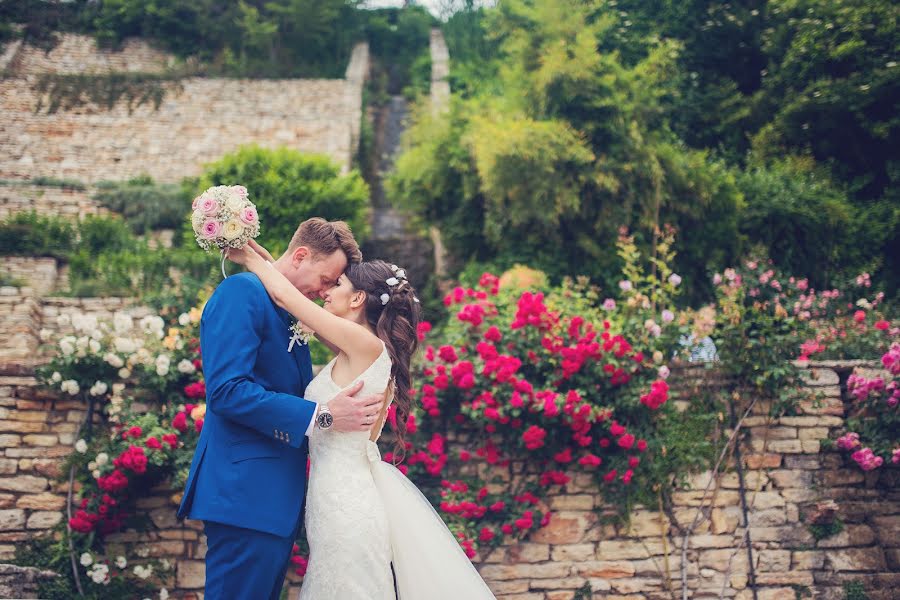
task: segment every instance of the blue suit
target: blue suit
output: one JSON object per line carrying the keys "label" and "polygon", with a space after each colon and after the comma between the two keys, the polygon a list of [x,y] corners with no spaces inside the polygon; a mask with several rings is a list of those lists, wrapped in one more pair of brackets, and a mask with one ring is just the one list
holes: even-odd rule
{"label": "blue suit", "polygon": [[300,397],[313,376],[308,346],[296,344],[289,354],[291,315],[273,304],[260,280],[252,274],[242,273],[223,280],[207,303],[201,319],[200,340],[207,395],[207,412],[177,517],[205,521],[208,547],[206,559],[206,598],[278,598],[293,541],[301,522],[306,488],[307,440],[305,433],[315,412],[315,404]]}

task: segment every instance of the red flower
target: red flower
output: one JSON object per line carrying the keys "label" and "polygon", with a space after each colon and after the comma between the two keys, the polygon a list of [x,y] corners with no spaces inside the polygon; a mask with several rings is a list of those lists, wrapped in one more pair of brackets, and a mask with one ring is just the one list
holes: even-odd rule
{"label": "red flower", "polygon": [[114,469],[109,475],[98,478],[98,487],[105,492],[115,493],[127,488],[129,482],[126,476],[118,469]]}
{"label": "red flower", "polygon": [[206,394],[205,384],[202,380],[194,383],[186,385],[184,389],[184,392],[187,397],[193,399],[200,399],[204,398]]}
{"label": "red flower", "polygon": [[493,512],[499,512],[505,509],[506,506],[504,501],[498,501],[494,503],[488,508]]}
{"label": "red flower", "polygon": [[573,459],[571,449],[567,448],[566,449],[554,455],[554,460],[563,464],[570,463]]}
{"label": "red flower", "polygon": [[865,321],[866,316],[865,312],[861,310],[858,310],[854,313],[853,318],[857,323],[861,323]]}
{"label": "red flower", "polygon": [[515,523],[516,527],[522,530],[530,530],[533,526],[533,517],[531,511],[525,511],[522,517],[516,520]]}
{"label": "red flower", "polygon": [[183,412],[179,412],[174,418],[172,422],[172,427],[182,433],[184,433],[187,429],[187,415]]}
{"label": "red flower", "polygon": [[667,401],[669,388],[667,383],[663,380],[657,380],[651,384],[651,392],[640,397],[640,402],[649,408],[653,410],[658,408]]}
{"label": "red flower", "polygon": [[116,467],[121,467],[132,471],[137,474],[142,474],[146,472],[147,462],[147,458],[142,447],[132,445],[117,458],[113,462]]}
{"label": "red flower", "polygon": [[626,432],[626,428],[622,426],[615,421],[614,420],[610,427],[610,434],[617,437],[620,436]]}
{"label": "red flower", "polygon": [[885,320],[878,320],[874,325],[874,327],[878,330],[885,331],[889,329],[890,327],[890,322]]}
{"label": "red flower", "polygon": [[640,462],[640,458],[636,456],[631,456],[633,457],[629,457],[628,462],[629,467],[634,468],[638,466]]}
{"label": "red flower", "polygon": [[617,440],[618,446],[624,449],[629,449],[634,445],[635,439],[632,434],[626,434],[622,436]]}
{"label": "red flower", "polygon": [[628,484],[630,483],[633,476],[633,471],[630,469],[625,472],[625,473],[622,477],[622,479],[623,483]]}
{"label": "red flower", "polygon": [[155,437],[151,436],[152,437],[148,437],[144,444],[151,449],[161,449],[162,445],[159,440]]}
{"label": "red flower", "polygon": [[171,449],[175,449],[178,444],[178,440],[176,434],[164,434],[162,437],[162,441],[170,446]]}
{"label": "red flower", "polygon": [[197,433],[200,433],[202,430],[204,422],[204,419],[199,419],[194,422],[195,428]]}
{"label": "red flower", "polygon": [[525,443],[526,448],[533,450],[540,448],[544,445],[544,440],[547,434],[543,428],[533,425],[523,433],[522,439]]}
{"label": "red flower", "polygon": [[512,525],[509,524],[505,524],[501,526],[501,530],[503,533],[507,535],[511,535],[514,531]]}
{"label": "red flower", "polygon": [[458,360],[458,356],[454,347],[449,345],[443,345],[438,351],[438,356],[446,362],[450,363],[454,362]]}
{"label": "red flower", "polygon": [[426,321],[421,321],[417,326],[417,336],[419,341],[421,342],[425,340],[426,334],[432,330],[432,324]]}
{"label": "red flower", "polygon": [[590,453],[589,453],[584,456],[577,462],[582,465],[588,467],[594,467],[599,466],[602,462],[602,458]]}
{"label": "red flower", "polygon": [[551,485],[564,485],[570,481],[570,478],[564,473],[560,471],[547,471],[541,475],[540,484],[545,487]]}
{"label": "red flower", "polygon": [[464,462],[470,461],[471,457],[471,453],[465,450],[461,450],[459,453],[459,459]]}
{"label": "red flower", "polygon": [[604,481],[609,482],[610,482],[614,481],[617,476],[617,470],[613,469],[607,473],[604,477]]}
{"label": "red flower", "polygon": [[484,335],[484,338],[489,341],[495,343],[501,341],[502,335],[499,329],[495,326],[490,326]]}
{"label": "red flower", "polygon": [[647,443],[645,440],[641,439],[637,441],[637,448],[640,452],[644,452],[647,448]]}
{"label": "red flower", "polygon": [[488,542],[492,540],[495,536],[495,532],[491,529],[487,527],[483,527],[480,532],[479,539],[482,542]]}

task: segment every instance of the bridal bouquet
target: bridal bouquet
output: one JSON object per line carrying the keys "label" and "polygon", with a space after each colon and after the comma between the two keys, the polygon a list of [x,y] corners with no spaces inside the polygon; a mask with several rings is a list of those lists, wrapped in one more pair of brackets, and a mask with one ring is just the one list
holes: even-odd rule
{"label": "bridal bouquet", "polygon": [[210,250],[215,247],[222,251],[222,264],[223,276],[227,276],[224,271],[225,251],[229,248],[242,248],[252,239],[258,236],[260,231],[258,214],[255,206],[248,198],[248,190],[243,186],[237,185],[229,186],[221,185],[209,188],[193,200],[191,220],[197,243],[205,250]]}
{"label": "bridal bouquet", "polygon": [[230,248],[241,248],[260,234],[259,219],[255,205],[248,198],[247,188],[238,185],[228,186],[221,185],[209,188],[194,200],[192,206],[192,226],[198,243],[205,251],[217,246],[221,251]]}

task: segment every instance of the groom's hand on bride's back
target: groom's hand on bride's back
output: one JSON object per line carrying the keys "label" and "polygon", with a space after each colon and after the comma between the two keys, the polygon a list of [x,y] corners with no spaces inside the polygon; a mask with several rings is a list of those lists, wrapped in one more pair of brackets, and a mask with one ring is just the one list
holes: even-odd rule
{"label": "groom's hand on bride's back", "polygon": [[362,387],[364,382],[358,382],[337,394],[327,405],[334,419],[333,429],[340,432],[346,432],[369,431],[379,414],[384,400],[384,394],[370,395],[355,397]]}

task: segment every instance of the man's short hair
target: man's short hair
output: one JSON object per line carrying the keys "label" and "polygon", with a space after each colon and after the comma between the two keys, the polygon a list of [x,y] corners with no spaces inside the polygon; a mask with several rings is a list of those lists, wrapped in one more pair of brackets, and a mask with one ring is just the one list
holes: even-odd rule
{"label": "man's short hair", "polygon": [[345,254],[349,263],[357,263],[362,261],[362,254],[346,221],[328,221],[319,217],[313,217],[301,223],[294,234],[287,250],[292,251],[301,246],[309,248],[315,257],[326,257],[339,250]]}

